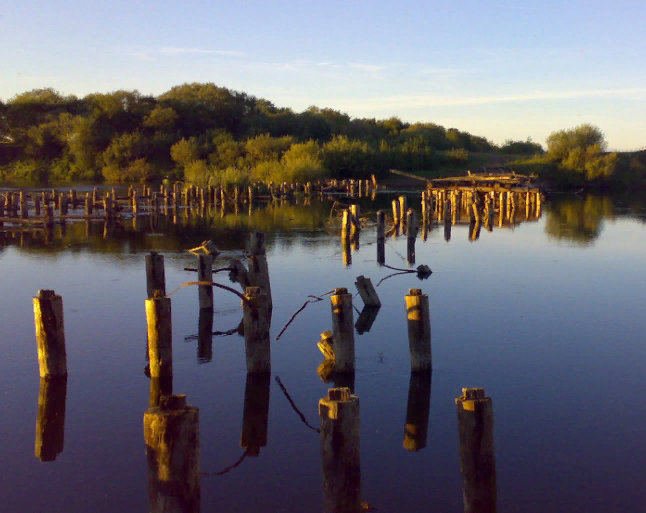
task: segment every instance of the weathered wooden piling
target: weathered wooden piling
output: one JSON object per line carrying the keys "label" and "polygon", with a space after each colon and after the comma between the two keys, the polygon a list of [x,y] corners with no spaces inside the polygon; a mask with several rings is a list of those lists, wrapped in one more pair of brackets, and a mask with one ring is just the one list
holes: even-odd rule
{"label": "weathered wooden piling", "polygon": [[348,293],[347,288],[336,288],[334,293],[331,297],[332,318],[334,339],[334,351],[336,355],[336,370],[341,373],[350,372],[354,372],[355,366],[355,355],[352,302],[352,295]]}
{"label": "weathered wooden piling", "polygon": [[432,370],[431,339],[429,299],[427,295],[422,293],[421,289],[409,289],[409,294],[405,297],[407,313],[409,346],[412,372],[428,372]]}
{"label": "weathered wooden piling", "polygon": [[[166,297],[153,297],[145,300],[147,320],[148,345],[149,349],[150,373],[151,377],[161,377],[172,376],[172,330],[171,299]],[[154,296],[160,296],[160,292],[156,291]]]}
{"label": "weathered wooden piling", "polygon": [[212,361],[213,353],[212,345],[213,343],[213,321],[214,315],[212,309],[200,309],[198,321],[198,335],[197,360],[200,365]]}
{"label": "weathered wooden piling", "polygon": [[371,281],[370,278],[366,278],[362,275],[357,277],[355,285],[363,301],[366,306],[379,307],[381,306],[381,302]]}
{"label": "weathered wooden piling", "polygon": [[44,462],[49,461],[54,461],[64,448],[64,432],[66,401],[67,376],[49,378],[40,378],[37,421],[36,420],[35,456]]}
{"label": "weathered wooden piling", "polygon": [[392,200],[393,221],[395,225],[400,223],[400,205],[399,201],[395,199],[396,200]]}
{"label": "weathered wooden piling", "polygon": [[255,231],[250,234],[247,263],[248,263],[248,275],[251,286],[255,286],[260,287],[261,291],[267,295],[267,301],[266,305],[269,310],[269,316],[268,321],[271,322],[271,312],[273,308],[271,289],[265,243],[266,238],[265,233],[259,231]]}
{"label": "weathered wooden piling", "polygon": [[147,297],[152,299],[155,295],[155,291],[159,290],[162,297],[166,295],[165,278],[164,257],[156,252],[152,252],[145,256],[147,290]]}
{"label": "weathered wooden piling", "polygon": [[40,378],[47,378],[67,376],[66,354],[63,309],[63,301],[61,295],[56,295],[53,290],[39,290],[39,295],[33,298],[36,336],[38,347],[38,355],[40,374]]}
{"label": "weathered wooden piling", "polygon": [[144,413],[144,436],[148,461],[149,509],[150,513],[200,513],[200,459],[199,414],[198,408],[187,405],[186,396],[162,396],[159,406],[151,407]]}
{"label": "weathered wooden piling", "polygon": [[270,396],[270,386],[271,376],[269,373],[257,374],[248,374],[246,378],[243,415],[242,429],[240,441],[240,446],[246,449],[246,454],[250,456],[258,456],[261,447],[267,446],[269,404]]}
{"label": "weathered wooden piling", "polygon": [[428,425],[430,409],[431,389],[431,382],[432,376],[431,372],[412,372],[410,376],[406,417],[406,424],[404,432],[403,448],[412,452],[416,452],[426,447],[427,441]]}
{"label": "weathered wooden piling", "polygon": [[400,218],[402,223],[405,223],[406,221],[405,217],[407,212],[407,199],[405,195],[401,195],[398,199],[399,203],[399,210]]}
{"label": "weathered wooden piling", "polygon": [[271,371],[270,341],[270,322],[271,314],[268,305],[268,295],[262,291],[259,286],[246,287],[245,296],[247,300],[243,304],[243,314],[246,358],[247,373],[267,373]]}
{"label": "weathered wooden piling", "polygon": [[199,306],[201,310],[206,309],[213,310],[213,286],[210,284],[213,280],[212,273],[212,268],[214,257],[212,254],[200,254],[196,257],[198,258],[198,281],[203,282],[209,282],[210,285],[199,285],[198,288]]}
{"label": "weathered wooden piling", "polygon": [[491,399],[485,396],[484,388],[464,388],[461,396],[456,399],[458,422],[460,465],[463,485],[464,513],[495,513],[497,508],[496,472],[493,427],[493,408]]}
{"label": "weathered wooden piling", "polygon": [[360,402],[358,397],[351,394],[350,388],[333,388],[328,390],[328,396],[319,400],[321,452],[323,477],[324,513],[358,513],[361,509],[360,432]]}
{"label": "weathered wooden piling", "polygon": [[385,215],[384,211],[380,210],[377,213],[377,241],[382,240],[382,242],[385,238]]}

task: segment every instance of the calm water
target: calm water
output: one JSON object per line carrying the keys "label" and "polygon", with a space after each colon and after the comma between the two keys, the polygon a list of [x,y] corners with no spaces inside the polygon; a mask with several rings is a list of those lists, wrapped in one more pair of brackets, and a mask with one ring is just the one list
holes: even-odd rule
{"label": "calm water", "polygon": [[[455,399],[464,387],[483,387],[494,402],[498,512],[584,511],[588,512],[641,511],[646,507],[644,430],[646,426],[646,269],[646,210],[604,198],[569,197],[546,204],[539,220],[480,234],[479,240],[471,242],[468,226],[454,226],[450,243],[445,242],[443,226],[434,226],[425,242],[417,239],[416,264],[429,264],[434,274],[422,282],[412,273],[384,280],[377,289],[383,305],[369,332],[356,336],[357,367],[354,390],[361,400],[361,497],[380,512],[463,511]],[[148,470],[143,433],[143,416],[149,402],[149,380],[144,373],[146,338],[144,253],[156,249],[165,255],[168,292],[196,277],[182,268],[195,266],[195,257],[185,250],[211,237],[223,251],[214,267],[227,267],[230,257],[241,257],[249,227],[266,231],[273,300],[272,362],[267,443],[256,457],[246,457],[226,474],[203,476],[201,484],[201,512],[322,511],[323,496],[319,435],[302,423],[274,379],[277,375],[309,423],[318,428],[318,401],[332,384],[323,383],[315,371],[324,359],[316,346],[320,333],[331,328],[330,300],[310,304],[276,342],[275,337],[308,296],[344,286],[354,293],[356,275],[370,277],[374,284],[395,271],[376,265],[375,230],[364,229],[350,267],[344,266],[339,236],[325,229],[332,202],[309,205],[289,205],[205,220],[152,223],[147,217],[105,231],[102,223],[68,225],[64,235],[58,226],[48,247],[37,237],[3,234],[0,253],[1,331],[0,386],[3,416],[0,422],[0,510],[8,512],[140,512],[148,510]],[[211,362],[198,357],[198,292],[188,286],[173,294],[174,393],[186,395],[189,403],[200,408],[201,471],[215,474],[238,462],[245,451],[240,446],[246,381],[244,339],[236,335],[213,337]],[[64,447],[53,462],[42,462],[34,456],[39,380],[31,298],[40,289],[53,289],[63,296],[69,373],[66,397]],[[415,286],[431,298],[433,371],[426,447],[415,453],[403,448],[410,375],[404,295]],[[242,317],[238,297],[216,289],[214,332],[235,329]],[[386,264],[406,269],[406,238],[387,239]],[[222,272],[215,280],[233,286]],[[376,209],[367,201],[362,210]]]}

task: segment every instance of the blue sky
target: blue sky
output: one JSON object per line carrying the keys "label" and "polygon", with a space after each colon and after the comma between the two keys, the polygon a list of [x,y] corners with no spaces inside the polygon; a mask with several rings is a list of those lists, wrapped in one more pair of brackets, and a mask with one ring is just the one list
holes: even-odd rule
{"label": "blue sky", "polygon": [[278,106],[302,110],[311,105],[333,108],[357,117],[399,117],[406,121],[428,121],[463,129],[501,144],[506,138],[532,139],[543,144],[552,131],[590,122],[602,128],[612,149],[636,149],[646,146],[646,30],[646,1],[545,1],[541,3],[463,0],[456,2],[370,1],[339,1],[311,2],[252,0],[243,2],[197,1],[69,1],[45,2],[5,0],[0,7],[0,98],[6,101],[19,92],[50,86],[62,92],[80,95],[129,88],[156,95],[184,82],[210,82],[270,100]]}

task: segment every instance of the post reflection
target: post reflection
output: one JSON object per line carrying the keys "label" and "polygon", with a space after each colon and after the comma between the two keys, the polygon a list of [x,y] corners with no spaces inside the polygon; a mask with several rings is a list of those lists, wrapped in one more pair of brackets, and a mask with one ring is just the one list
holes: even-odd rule
{"label": "post reflection", "polygon": [[432,372],[412,372],[410,376],[406,417],[406,424],[404,433],[403,448],[412,452],[416,452],[426,447],[431,398]]}
{"label": "post reflection", "polygon": [[151,406],[144,414],[144,435],[148,463],[149,513],[199,513],[201,493],[200,476],[199,414],[198,408],[187,405],[185,396],[162,396],[159,406]]}
{"label": "post reflection", "polygon": [[60,377],[56,378],[41,378],[40,381],[35,441],[35,456],[44,462],[49,461],[54,461],[64,448],[64,439],[67,381],[67,377]]}
{"label": "post reflection", "polygon": [[198,338],[197,357],[198,363],[202,364],[207,363],[212,361],[213,353],[212,345],[213,343],[213,309],[200,309],[199,313],[198,328]]}
{"label": "post reflection", "polygon": [[359,513],[361,506],[360,431],[360,406],[358,397],[351,394],[348,388],[334,388],[328,390],[328,396],[319,401],[321,453],[323,478],[323,509],[325,513]]}
{"label": "post reflection", "polygon": [[258,456],[261,447],[267,446],[269,404],[270,396],[270,373],[256,374],[248,373],[246,379],[243,416],[242,431],[240,442],[240,446],[246,449],[246,454],[250,456]]}

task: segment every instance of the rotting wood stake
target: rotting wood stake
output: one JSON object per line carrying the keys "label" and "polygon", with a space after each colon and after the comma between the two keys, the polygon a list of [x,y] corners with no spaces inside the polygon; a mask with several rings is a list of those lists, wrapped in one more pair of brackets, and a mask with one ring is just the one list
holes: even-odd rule
{"label": "rotting wood stake", "polygon": [[[198,257],[198,281],[208,282],[212,282],[213,278],[212,268],[214,257],[210,254],[205,255],[201,253]],[[214,305],[213,292],[213,287],[209,285],[201,285],[198,287],[199,305],[200,309],[207,309],[212,310]]]}
{"label": "rotting wood stake", "polygon": [[422,293],[421,289],[409,289],[409,292],[405,299],[406,303],[408,323],[408,330],[409,346],[411,362],[411,370],[414,372],[427,372],[432,370],[431,339],[430,320],[429,301],[428,296]]}
{"label": "rotting wood stake", "polygon": [[36,335],[38,346],[38,354],[40,373],[41,378],[59,377],[67,376],[66,354],[62,297],[51,290],[40,290],[38,296],[33,298]]}
{"label": "rotting wood stake", "polygon": [[[167,297],[153,297],[145,300],[148,330],[148,338],[150,369],[150,373],[151,377],[161,377],[172,376],[172,330],[171,299]],[[159,291],[154,294],[160,296]]]}
{"label": "rotting wood stake", "polygon": [[162,297],[166,295],[165,278],[164,257],[156,252],[151,252],[150,254],[145,256],[147,287],[147,292],[148,298],[153,298],[156,290],[159,290]]}
{"label": "rotting wood stake", "polygon": [[355,285],[363,301],[366,306],[377,307],[381,307],[381,302],[372,284],[370,279],[363,276],[358,276]]}
{"label": "rotting wood stake", "polygon": [[270,318],[271,314],[268,305],[268,299],[267,294],[263,293],[259,287],[247,287],[245,291],[245,296],[247,300],[243,306],[243,310],[245,345],[247,373],[266,373],[271,372],[270,343]]}
{"label": "rotting wood stake", "polygon": [[348,293],[347,288],[337,288],[331,298],[334,345],[333,345],[336,356],[336,370],[341,373],[354,372],[355,366],[355,351],[352,300],[352,295]]}

